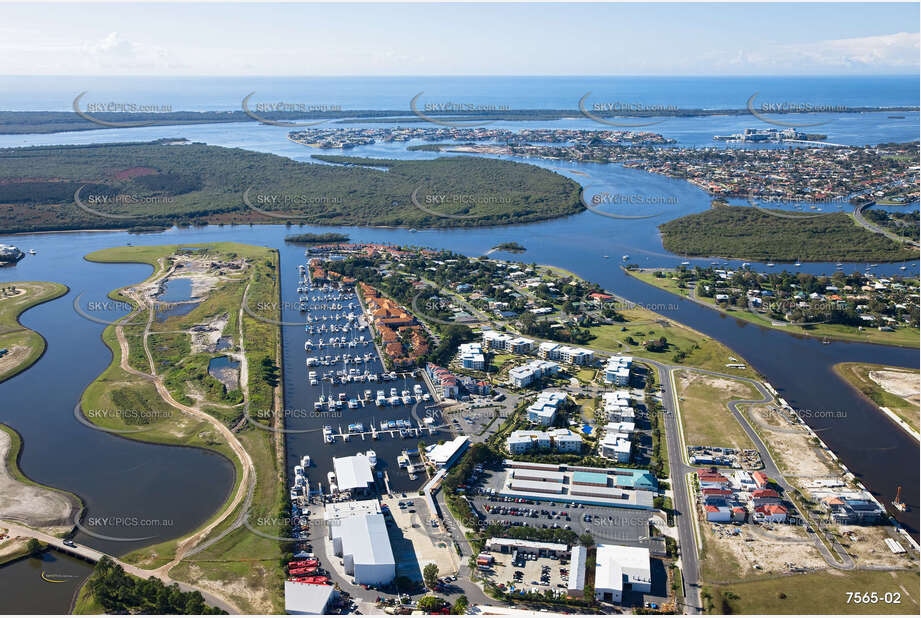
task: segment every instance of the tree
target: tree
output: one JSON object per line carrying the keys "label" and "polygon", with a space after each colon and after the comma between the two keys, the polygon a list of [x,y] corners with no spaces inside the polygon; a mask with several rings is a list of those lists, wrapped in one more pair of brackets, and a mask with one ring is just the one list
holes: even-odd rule
{"label": "tree", "polygon": [[35,538],[30,538],[27,544],[27,549],[30,555],[36,555],[40,553],[44,550],[44,546]]}
{"label": "tree", "polygon": [[418,609],[422,611],[429,612],[440,609],[448,605],[447,601],[439,597],[431,595],[426,595],[419,600],[417,604]]}
{"label": "tree", "polygon": [[436,563],[427,563],[423,569],[423,578],[425,585],[429,588],[433,588],[438,578],[439,569]]}
{"label": "tree", "polygon": [[452,614],[457,615],[465,615],[469,602],[465,595],[461,595],[455,602],[452,608]]}

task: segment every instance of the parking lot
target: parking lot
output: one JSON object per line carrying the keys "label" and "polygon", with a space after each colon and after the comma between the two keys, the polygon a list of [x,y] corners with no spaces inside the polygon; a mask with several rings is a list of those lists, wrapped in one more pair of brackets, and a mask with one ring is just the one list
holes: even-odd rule
{"label": "parking lot", "polygon": [[507,525],[521,525],[547,529],[552,528],[571,530],[580,535],[587,532],[598,542],[614,542],[641,545],[640,540],[645,540],[649,535],[649,523],[650,512],[642,510],[567,504],[541,501],[509,502],[502,498],[479,495],[469,496],[475,507],[475,511],[483,516],[486,522]]}
{"label": "parking lot", "polygon": [[503,396],[501,401],[495,401],[492,396],[484,396],[472,395],[468,400],[444,409],[443,414],[444,422],[457,435],[467,435],[474,442],[481,442],[488,438],[514,410],[519,400],[517,395],[507,395],[497,388],[495,395],[502,392]]}
{"label": "parking lot", "polygon": [[562,502],[508,498],[491,494],[501,490],[504,475],[502,471],[488,469],[477,475],[475,480],[467,485],[466,492],[475,513],[481,516],[482,521],[507,525],[523,525],[538,528],[551,528],[571,530],[579,535],[589,532],[597,542],[615,542],[631,545],[642,545],[649,536],[649,519],[653,512],[647,510],[587,505]]}
{"label": "parking lot", "polygon": [[492,581],[497,585],[502,584],[512,591],[521,590],[543,594],[549,589],[558,594],[566,594],[568,582],[568,560],[543,557],[523,552],[518,552],[519,560],[516,564],[513,561],[515,554],[496,552],[484,552],[492,556],[495,560],[492,566],[492,571],[487,573]]}

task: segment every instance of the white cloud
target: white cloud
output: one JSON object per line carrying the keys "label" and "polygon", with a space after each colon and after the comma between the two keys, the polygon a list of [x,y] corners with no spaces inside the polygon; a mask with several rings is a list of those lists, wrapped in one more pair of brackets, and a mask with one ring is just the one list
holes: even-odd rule
{"label": "white cloud", "polygon": [[886,35],[791,44],[768,44],[755,49],[738,50],[734,55],[721,61],[711,57],[707,59],[720,65],[737,70],[770,71],[781,73],[815,73],[849,71],[910,72],[919,70],[919,52],[921,48],[921,34],[903,32]]}
{"label": "white cloud", "polygon": [[164,48],[158,46],[125,39],[116,32],[112,32],[99,40],[87,41],[80,45],[81,62],[90,69],[97,69],[101,72],[144,72],[177,67],[177,63],[171,61],[169,52]]}

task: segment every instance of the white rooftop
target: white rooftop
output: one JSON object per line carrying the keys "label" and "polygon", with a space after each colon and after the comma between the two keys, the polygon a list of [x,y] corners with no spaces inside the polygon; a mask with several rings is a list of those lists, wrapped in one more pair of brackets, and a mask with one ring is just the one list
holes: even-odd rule
{"label": "white rooftop", "polygon": [[645,547],[632,547],[609,544],[599,544],[597,548],[595,580],[595,589],[622,590],[624,583],[651,583],[651,568],[649,550]]}
{"label": "white rooftop", "polygon": [[287,614],[301,614],[318,615],[325,614],[329,600],[337,594],[333,586],[285,581],[285,610]]}
{"label": "white rooftop", "polygon": [[368,564],[382,565],[395,563],[384,518],[382,514],[362,514],[342,519],[332,525],[332,537],[341,539],[343,555],[351,555],[355,564],[369,565]]}
{"label": "white rooftop", "polygon": [[374,482],[372,467],[366,454],[358,454],[350,457],[333,458],[333,462],[337,485],[340,491],[346,491],[354,489],[364,489]]}
{"label": "white rooftop", "polygon": [[469,439],[467,436],[457,436],[452,440],[429,448],[426,454],[428,459],[437,466],[443,466],[453,457],[458,450],[463,448],[467,443]]}

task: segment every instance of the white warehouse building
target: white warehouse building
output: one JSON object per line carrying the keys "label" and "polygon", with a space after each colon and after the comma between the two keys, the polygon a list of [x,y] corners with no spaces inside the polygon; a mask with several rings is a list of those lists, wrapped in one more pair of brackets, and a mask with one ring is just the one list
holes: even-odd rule
{"label": "white warehouse building", "polygon": [[646,593],[651,592],[651,566],[649,549],[645,547],[632,547],[609,544],[599,544],[597,548],[595,578],[595,598],[600,601],[622,603],[625,590],[629,585],[629,590]]}
{"label": "white warehouse building", "polygon": [[342,557],[346,573],[353,576],[358,585],[380,585],[389,583],[395,576],[395,562],[384,518],[376,499],[357,502],[343,503],[332,503],[327,505],[326,518],[335,556]]}

